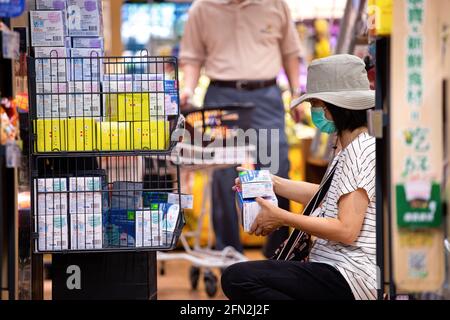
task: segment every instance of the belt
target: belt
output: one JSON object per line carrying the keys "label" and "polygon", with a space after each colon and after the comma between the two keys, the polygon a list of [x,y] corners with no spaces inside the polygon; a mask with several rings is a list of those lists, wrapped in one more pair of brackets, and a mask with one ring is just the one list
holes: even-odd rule
{"label": "belt", "polygon": [[243,80],[233,81],[211,80],[210,84],[211,86],[233,88],[239,90],[253,90],[265,88],[275,85],[276,85],[276,79],[271,79],[269,80],[251,80],[247,81]]}

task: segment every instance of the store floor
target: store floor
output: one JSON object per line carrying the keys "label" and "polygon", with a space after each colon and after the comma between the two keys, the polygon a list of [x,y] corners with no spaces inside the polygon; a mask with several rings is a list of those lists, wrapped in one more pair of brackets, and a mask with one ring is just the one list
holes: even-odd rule
{"label": "store floor", "polygon": [[[201,278],[197,290],[192,290],[190,286],[189,273],[191,264],[187,261],[165,261],[165,275],[158,275],[158,300],[205,300],[210,299],[206,293],[203,281]],[[250,249],[245,251],[245,255],[252,260],[262,259],[263,257],[261,249]],[[47,301],[51,299],[51,281],[49,280],[44,282],[44,297]],[[213,299],[226,299],[220,287],[220,274],[219,270],[213,270],[219,281],[217,294]]]}

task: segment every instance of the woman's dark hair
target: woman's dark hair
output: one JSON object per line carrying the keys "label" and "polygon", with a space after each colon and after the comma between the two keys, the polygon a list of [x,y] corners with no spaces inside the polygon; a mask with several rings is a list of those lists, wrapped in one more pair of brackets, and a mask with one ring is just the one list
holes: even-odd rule
{"label": "woman's dark hair", "polygon": [[358,128],[365,126],[367,126],[367,110],[350,110],[335,106],[335,105],[325,102],[327,108],[331,114],[334,123],[338,134],[339,134],[346,130],[353,131]]}

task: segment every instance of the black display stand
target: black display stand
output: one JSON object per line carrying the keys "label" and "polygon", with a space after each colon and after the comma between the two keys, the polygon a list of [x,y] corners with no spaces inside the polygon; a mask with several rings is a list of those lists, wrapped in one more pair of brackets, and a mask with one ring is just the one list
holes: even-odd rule
{"label": "black display stand", "polygon": [[[51,273],[52,277],[52,296],[53,300],[99,300],[103,299],[112,300],[145,300],[156,299],[157,295],[156,288],[156,252],[150,252],[132,253],[126,252],[120,253],[73,254],[54,254],[53,257]],[[81,273],[81,278],[80,289],[69,289],[67,283],[70,276],[67,271],[70,266],[79,266]]]}

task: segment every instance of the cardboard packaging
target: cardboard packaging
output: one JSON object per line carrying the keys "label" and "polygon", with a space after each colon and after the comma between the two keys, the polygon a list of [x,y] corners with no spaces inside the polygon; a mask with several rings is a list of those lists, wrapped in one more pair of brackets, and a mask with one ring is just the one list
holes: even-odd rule
{"label": "cardboard packaging", "polygon": [[71,223],[70,227],[71,233],[71,249],[76,250],[81,250],[98,249],[103,247],[103,219],[102,214],[74,214],[70,216]]}
{"label": "cardboard packaging", "polygon": [[[37,58],[35,63],[36,73],[36,82],[61,82],[66,83],[70,78],[70,61],[66,59],[69,55],[68,49],[63,47],[35,47],[34,50],[35,58]],[[44,58],[46,59],[39,59]]]}
{"label": "cardboard packaging", "polygon": [[35,126],[36,139],[36,143],[35,147],[38,152],[57,152],[66,151],[66,119],[39,119],[34,122]]}
{"label": "cardboard packaging", "polygon": [[[238,214],[240,218],[241,223],[245,232],[249,232],[252,225],[256,217],[261,209],[260,205],[253,199],[245,199],[242,194],[242,192],[236,192],[235,195],[236,206]],[[278,206],[277,198],[273,193],[270,197],[266,197],[265,199],[271,201],[274,205]]]}
{"label": "cardboard packaging", "polygon": [[64,47],[65,43],[65,37],[67,34],[65,15],[63,11],[30,11],[31,42],[32,47]]}
{"label": "cardboard packaging", "polygon": [[62,214],[60,215],[54,215],[38,216],[36,229],[38,232],[38,251],[51,251],[68,250],[68,227],[67,214]]}
{"label": "cardboard packaging", "polygon": [[35,196],[35,205],[37,208],[37,213],[35,212],[38,216],[43,215],[63,214],[67,214],[67,193],[63,193],[67,190],[67,180],[64,178],[40,178],[34,180]]}
{"label": "cardboard packaging", "polygon": [[123,151],[130,150],[131,143],[131,139],[130,122],[102,122],[97,122],[97,149],[104,151]]}
{"label": "cardboard packaging", "polygon": [[136,229],[135,233],[136,235],[136,247],[155,247],[163,245],[162,220],[163,216],[163,212],[159,208],[158,204],[151,206],[150,210],[140,210],[136,211]]}
{"label": "cardboard packaging", "polygon": [[170,131],[169,133],[170,124],[168,121],[162,120],[152,121],[141,121],[131,122],[131,133],[132,149],[137,150],[164,150],[169,147],[170,139]]}
{"label": "cardboard packaging", "polygon": [[37,118],[67,118],[67,83],[36,83],[36,100]]}
{"label": "cardboard packaging", "polygon": [[173,239],[173,235],[179,218],[180,208],[178,204],[160,203],[153,203],[149,209],[140,210],[136,211],[136,247],[150,247],[170,245]]}
{"label": "cardboard packaging", "polygon": [[102,37],[93,37],[87,38],[79,37],[76,37],[72,38],[72,48],[91,48],[104,49],[104,41]]}
{"label": "cardboard packaging", "polygon": [[92,151],[97,148],[96,143],[97,143],[95,135],[96,125],[97,119],[91,118],[85,117],[87,118],[71,118],[66,120],[67,126],[67,151]]}
{"label": "cardboard packaging", "polygon": [[71,192],[69,196],[69,214],[102,214],[104,207],[103,202],[104,202],[102,194],[102,181],[101,177],[69,177],[69,189]]}
{"label": "cardboard packaging", "polygon": [[68,23],[69,35],[73,37],[93,37],[102,36],[103,32],[102,9],[102,5],[101,0],[67,0],[68,12]]}
{"label": "cardboard packaging", "polygon": [[108,211],[107,221],[105,227],[105,242],[108,247],[135,247],[135,210],[117,209],[112,209]]}
{"label": "cardboard packaging", "polygon": [[51,10],[66,11],[67,7],[67,1],[65,0],[37,0],[35,1],[36,9],[39,10]]}
{"label": "cardboard packaging", "polygon": [[[150,207],[153,203],[160,203],[179,204],[179,195],[175,193],[159,192],[143,192],[143,205],[145,208]],[[193,209],[193,195],[182,194],[180,195],[181,201],[181,209]]]}
{"label": "cardboard packaging", "polygon": [[70,51],[70,56],[75,59],[71,59],[71,78],[75,81],[100,81],[103,72],[102,68],[103,68],[101,57],[102,58],[104,53],[102,49],[88,48],[71,48]]}
{"label": "cardboard packaging", "polygon": [[249,198],[264,197],[271,197],[273,193],[273,186],[270,172],[267,170],[247,170],[239,173],[239,177],[241,182],[242,188],[242,197],[245,199]]}
{"label": "cardboard packaging", "polygon": [[69,82],[68,85],[69,98],[68,101],[68,113],[70,117],[100,117],[100,113],[101,103],[99,83],[97,82],[89,82],[91,81],[84,82],[78,81],[76,82]]}

